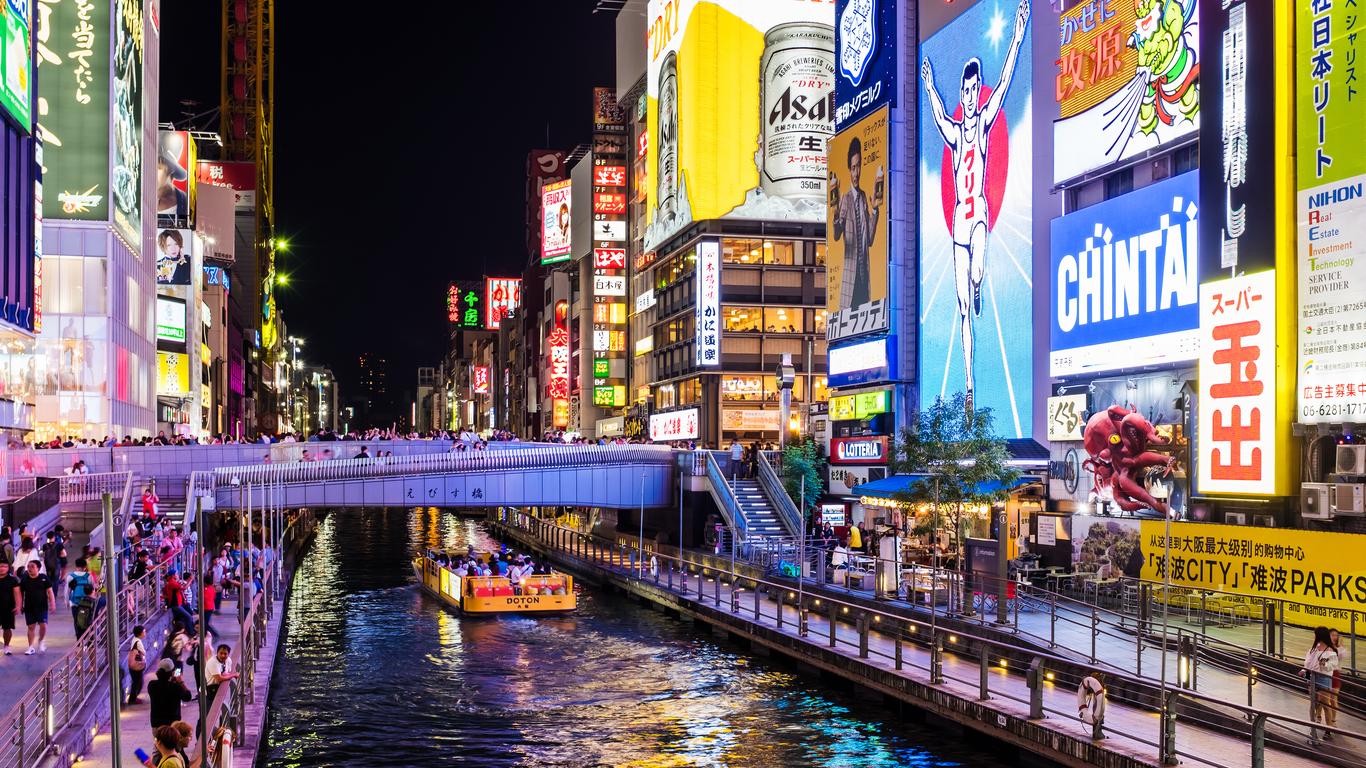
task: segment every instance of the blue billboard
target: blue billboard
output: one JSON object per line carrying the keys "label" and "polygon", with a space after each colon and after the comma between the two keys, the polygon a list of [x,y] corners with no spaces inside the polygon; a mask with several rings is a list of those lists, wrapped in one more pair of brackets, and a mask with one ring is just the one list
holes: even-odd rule
{"label": "blue billboard", "polygon": [[1028,0],[1015,3],[984,0],[968,8],[921,43],[919,106],[919,386],[922,406],[963,391],[976,408],[990,407],[1000,436],[1016,438],[1032,434],[1033,366],[1032,230],[1033,218],[1032,35]]}
{"label": "blue billboard", "polygon": [[837,132],[874,111],[883,104],[895,104],[896,41],[897,33],[896,0],[836,0],[835,17],[836,56],[838,73],[835,85],[835,126]]}
{"label": "blue billboard", "polygon": [[1190,171],[1051,221],[1050,288],[1050,376],[1063,377],[1117,369],[1196,360],[1199,350],[1197,214],[1199,193],[1199,172]]}
{"label": "blue billboard", "polygon": [[896,337],[893,335],[830,347],[827,356],[827,381],[829,387],[839,387],[887,382],[896,378]]}

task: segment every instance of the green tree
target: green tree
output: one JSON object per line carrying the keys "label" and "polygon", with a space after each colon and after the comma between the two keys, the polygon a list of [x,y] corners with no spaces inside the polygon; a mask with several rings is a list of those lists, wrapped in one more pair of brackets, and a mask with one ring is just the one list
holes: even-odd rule
{"label": "green tree", "polygon": [[814,441],[808,439],[800,443],[789,445],[784,449],[782,456],[782,480],[786,491],[802,515],[809,515],[825,491],[825,460],[821,457],[819,447]]}
{"label": "green tree", "polygon": [[[959,549],[962,567],[963,511],[964,505],[991,504],[1005,501],[1020,474],[1008,464],[1009,454],[1006,442],[995,435],[990,408],[970,410],[961,392],[946,400],[941,395],[932,405],[914,414],[910,425],[901,432],[892,453],[888,468],[894,473],[920,475],[906,490],[893,496],[897,502],[908,505],[931,505],[932,518],[912,532],[919,534],[949,530],[952,542]],[[945,525],[946,511],[950,525]]]}

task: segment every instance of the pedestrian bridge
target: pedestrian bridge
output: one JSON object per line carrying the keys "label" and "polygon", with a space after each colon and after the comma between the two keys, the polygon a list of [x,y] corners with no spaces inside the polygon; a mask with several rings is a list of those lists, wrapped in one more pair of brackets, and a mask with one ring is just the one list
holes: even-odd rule
{"label": "pedestrian bridge", "polygon": [[590,506],[622,509],[667,507],[673,499],[675,461],[672,450],[666,446],[640,445],[523,445],[518,448],[433,454],[335,460],[323,462],[234,466],[192,473],[189,493],[207,509],[259,508],[266,501],[274,507],[407,507],[472,508],[506,506]]}

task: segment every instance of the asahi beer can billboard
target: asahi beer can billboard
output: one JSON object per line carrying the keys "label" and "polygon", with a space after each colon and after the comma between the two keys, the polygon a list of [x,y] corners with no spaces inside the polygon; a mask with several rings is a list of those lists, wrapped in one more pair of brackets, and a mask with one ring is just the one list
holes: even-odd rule
{"label": "asahi beer can billboard", "polygon": [[646,186],[648,218],[645,247],[651,250],[692,221],[720,218],[824,222],[826,202],[826,142],[833,133],[835,63],[832,3],[805,0],[714,0],[651,0],[649,7],[648,142],[646,165],[655,175]]}

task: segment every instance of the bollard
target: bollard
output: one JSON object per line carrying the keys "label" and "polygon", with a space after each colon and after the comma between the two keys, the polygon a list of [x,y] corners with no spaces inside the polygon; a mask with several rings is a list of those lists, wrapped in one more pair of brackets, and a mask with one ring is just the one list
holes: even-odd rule
{"label": "bollard", "polygon": [[666,563],[667,571],[667,585],[669,590],[673,592],[673,564],[671,560]]}
{"label": "bollard", "polygon": [[979,650],[979,700],[985,701],[990,699],[989,690],[989,679],[990,663],[989,648],[986,643],[981,643]]}
{"label": "bollard", "polygon": [[860,613],[856,625],[859,635],[859,658],[868,658],[869,652],[869,620],[867,614]]}
{"label": "bollard", "polygon": [[1176,738],[1176,721],[1175,704],[1180,692],[1176,690],[1168,690],[1167,699],[1160,713],[1160,749],[1159,756],[1161,765],[1176,765],[1180,762],[1177,757]]}
{"label": "bollard", "polygon": [[1036,657],[1031,662],[1027,675],[1026,681],[1030,691],[1030,712],[1029,719],[1044,719],[1043,698],[1044,682],[1046,674],[1043,668],[1042,659]]}
{"label": "bollard", "polygon": [[805,605],[801,605],[798,611],[799,617],[798,632],[799,636],[805,638],[808,634],[808,609]]}
{"label": "bollard", "polygon": [[753,597],[753,602],[754,614],[756,622],[760,620],[761,616],[761,591],[759,583],[755,581]]}
{"label": "bollard", "polygon": [[829,647],[834,648],[837,644],[837,636],[838,606],[833,602],[829,603],[830,609],[830,614],[828,622],[829,626]]}
{"label": "bollard", "polygon": [[776,625],[780,630],[783,626],[783,620],[785,596],[783,592],[780,591],[777,596],[776,603]]}
{"label": "bollard", "polygon": [[720,606],[720,589],[721,583],[720,574],[719,572],[715,574],[714,587],[714,605],[718,607]]}
{"label": "bollard", "polygon": [[932,638],[931,647],[931,660],[930,669],[931,677],[930,682],[932,685],[937,684],[942,684],[944,680],[942,668],[943,646],[943,642],[942,637],[936,632]]}
{"label": "bollard", "polygon": [[732,584],[732,588],[730,594],[731,611],[734,615],[739,613],[738,596],[738,592],[735,588],[735,584]]}
{"label": "bollard", "polygon": [[894,662],[894,668],[898,671],[903,670],[903,651],[902,630],[898,629],[895,635],[894,642],[894,649],[895,653]]}

